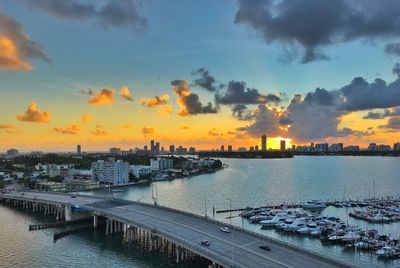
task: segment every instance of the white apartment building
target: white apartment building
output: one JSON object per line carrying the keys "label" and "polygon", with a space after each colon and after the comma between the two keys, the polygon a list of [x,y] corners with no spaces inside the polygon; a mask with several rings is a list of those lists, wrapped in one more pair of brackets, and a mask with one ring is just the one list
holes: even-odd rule
{"label": "white apartment building", "polygon": [[98,160],[97,162],[92,163],[92,175],[94,180],[98,180],[102,183],[111,183],[114,185],[118,185],[125,184],[129,182],[129,163],[121,160],[116,161],[112,158],[106,161],[102,160]]}
{"label": "white apartment building", "polygon": [[156,157],[158,158],[156,159],[152,159],[150,160],[151,168],[153,171],[162,172],[169,169],[173,169],[173,160],[169,158]]}
{"label": "white apartment building", "polygon": [[152,173],[152,168],[151,166],[137,165],[132,165],[131,168],[131,172],[135,178],[141,178],[146,176]]}

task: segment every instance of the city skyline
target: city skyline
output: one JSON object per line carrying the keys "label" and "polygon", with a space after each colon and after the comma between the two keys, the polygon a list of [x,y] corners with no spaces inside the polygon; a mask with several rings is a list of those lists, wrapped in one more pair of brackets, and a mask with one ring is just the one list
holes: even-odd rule
{"label": "city skyline", "polygon": [[[356,145],[366,148],[371,142],[392,145],[400,140],[400,101],[399,28],[394,24],[398,15],[390,14],[385,25],[373,18],[387,17],[385,11],[398,4],[383,0],[380,8],[374,8],[369,1],[358,7],[345,1],[337,1],[334,9],[329,5],[318,5],[311,1],[303,4],[304,10],[284,0],[279,7],[267,1],[206,1],[199,3],[151,1],[109,1],[81,3],[75,0],[68,4],[49,5],[50,1],[40,1],[34,6],[28,1],[4,0],[0,6],[0,88],[2,97],[0,103],[0,152],[14,147],[22,151],[73,151],[81,143],[83,151],[98,151],[113,147],[126,149],[140,147],[150,139],[159,140],[166,149],[172,144],[204,150],[230,145],[236,148],[260,145],[259,138],[264,132],[268,137],[268,148],[279,149],[281,140],[285,138],[285,147],[322,142]],[[333,17],[331,27],[321,25],[321,32],[315,32],[309,28],[305,17],[312,17],[314,12]],[[365,21],[365,25],[350,24],[345,12],[349,12]],[[303,13],[304,25],[292,16],[293,9]],[[272,22],[257,21],[254,15],[257,10]],[[279,25],[270,16],[274,9],[283,25]],[[289,26],[295,22],[299,26],[299,32],[291,32]],[[370,16],[365,16],[366,10],[374,10]],[[178,14],[172,21],[169,14]]]}

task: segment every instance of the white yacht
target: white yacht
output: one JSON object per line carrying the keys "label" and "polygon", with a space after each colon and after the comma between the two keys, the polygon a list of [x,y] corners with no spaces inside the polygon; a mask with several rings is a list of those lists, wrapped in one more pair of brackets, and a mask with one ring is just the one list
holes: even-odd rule
{"label": "white yacht", "polygon": [[311,210],[316,209],[322,209],[326,208],[326,204],[319,200],[313,200],[311,201],[307,201],[307,203],[302,206],[304,208],[302,209],[307,209]]}
{"label": "white yacht", "polygon": [[378,256],[379,257],[390,257],[394,256],[394,255],[396,252],[396,250],[389,246],[385,246],[380,249],[376,251],[376,253]]}
{"label": "white yacht", "polygon": [[288,216],[287,213],[277,213],[272,219],[268,220],[264,220],[260,221],[260,223],[262,226],[263,227],[274,227],[278,224],[284,222]]}

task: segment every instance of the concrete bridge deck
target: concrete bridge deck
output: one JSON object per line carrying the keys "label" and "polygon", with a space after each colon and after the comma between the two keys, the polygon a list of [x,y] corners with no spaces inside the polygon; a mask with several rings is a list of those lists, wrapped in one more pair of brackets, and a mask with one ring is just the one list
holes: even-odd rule
{"label": "concrete bridge deck", "polygon": [[[234,227],[232,233],[224,233],[219,230],[225,224],[197,215],[160,206],[155,206],[143,203],[123,200],[109,200],[99,197],[79,195],[72,199],[70,195],[33,192],[26,192],[14,194],[0,194],[0,199],[18,200],[66,206],[85,210],[99,216],[107,217],[125,224],[147,230],[158,236],[163,238],[208,259],[219,265],[226,267],[244,267],[248,268],[273,267],[305,267],[309,268],[336,267],[351,267],[338,261],[326,258],[304,250],[261,235]],[[261,244],[271,246],[271,251],[266,252],[258,248]],[[211,243],[208,247],[200,245],[202,240],[207,240]]]}

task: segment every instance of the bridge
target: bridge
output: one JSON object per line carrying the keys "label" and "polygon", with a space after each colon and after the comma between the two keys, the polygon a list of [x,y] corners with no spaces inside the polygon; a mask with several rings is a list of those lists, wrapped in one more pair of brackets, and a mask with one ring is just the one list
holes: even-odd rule
{"label": "bridge", "polygon": [[[55,215],[59,219],[63,218],[67,221],[71,220],[74,209],[89,212],[93,217],[93,224],[94,228],[98,227],[99,217],[106,219],[106,235],[121,231],[125,240],[146,239],[149,249],[156,251],[163,247],[171,248],[176,254],[176,262],[190,258],[195,255],[208,259],[212,263],[209,267],[241,267],[245,268],[276,267],[305,267],[309,268],[350,267],[346,264],[305,250],[235,226],[231,226],[231,233],[220,232],[221,227],[229,225],[198,215],[162,206],[117,199],[107,199],[103,197],[79,195],[59,194],[36,192],[22,192],[14,193],[0,194],[0,200],[9,204],[19,206],[49,215]],[[264,251],[258,247],[262,245],[268,245],[272,251]],[[204,240],[208,240],[211,245],[205,246],[200,243]]]}

